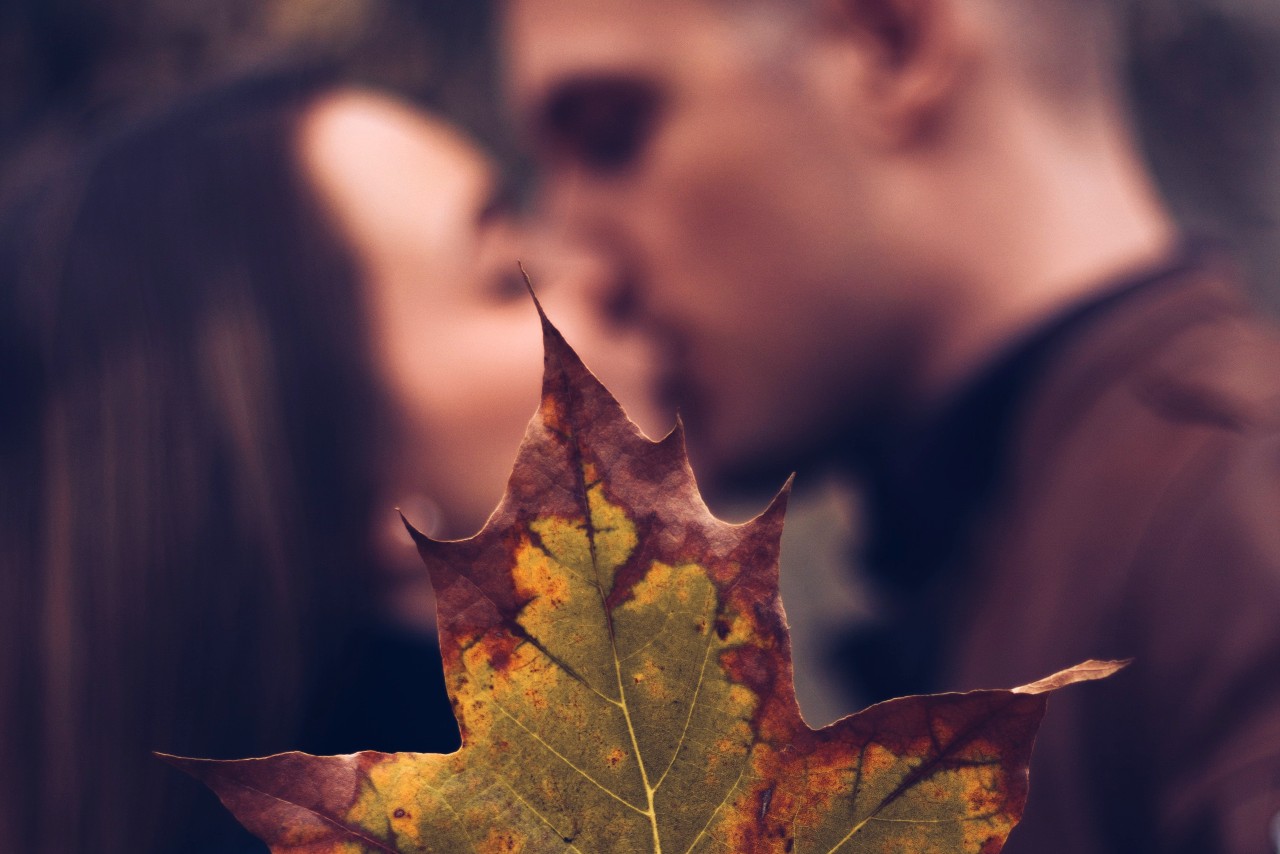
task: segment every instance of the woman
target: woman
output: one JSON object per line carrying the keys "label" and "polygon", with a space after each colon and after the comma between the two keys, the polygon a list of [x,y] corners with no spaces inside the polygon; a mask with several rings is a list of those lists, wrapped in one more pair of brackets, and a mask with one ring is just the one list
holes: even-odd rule
{"label": "woman", "polygon": [[[0,850],[31,852],[256,851],[208,794],[149,756],[151,750],[228,758],[299,749],[328,753],[365,749],[449,750],[458,743],[430,648],[387,629],[388,607],[405,623],[424,623],[424,610],[394,588],[399,545],[385,534],[394,502],[415,492],[460,513],[433,526],[449,534],[468,534],[500,496],[502,477],[537,398],[537,323],[510,278],[516,256],[483,158],[453,130],[387,99],[343,88],[321,75],[282,73],[207,93],[106,143],[11,220],[5,242],[0,450],[0,729],[6,734],[0,773]],[[634,377],[626,356],[616,373]]]}

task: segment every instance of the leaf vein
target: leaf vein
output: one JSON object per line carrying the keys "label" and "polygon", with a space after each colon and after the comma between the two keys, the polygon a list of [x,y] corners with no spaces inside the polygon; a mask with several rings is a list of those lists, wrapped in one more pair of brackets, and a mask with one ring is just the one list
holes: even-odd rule
{"label": "leaf vein", "polygon": [[707,631],[707,642],[697,684],[692,697],[685,723],[675,749],[667,766],[652,789],[656,792],[660,788],[673,766],[684,744],[699,699],[701,688],[704,683],[707,665],[711,655],[713,632]]}
{"label": "leaf vein", "polygon": [[424,783],[424,788],[428,791],[436,795],[448,810],[455,818],[466,839],[472,851],[478,854],[478,850],[472,838],[466,823],[450,802],[441,789]]}
{"label": "leaf vein", "polygon": [[334,819],[314,809],[261,790],[255,787],[238,781],[236,785],[253,793],[307,812],[315,816],[324,822],[331,825],[352,838],[370,845],[389,854],[403,854],[398,849],[389,847],[378,840],[358,831],[349,825]]}
{"label": "leaf vein", "polygon": [[[504,781],[502,784],[514,797],[540,820],[558,837],[562,840],[567,838],[563,832],[558,829],[538,810],[533,806],[516,791],[514,787]],[[578,848],[571,843],[565,843],[571,851],[582,853]]]}
{"label": "leaf vein", "polygon": [[690,845],[684,854],[692,854],[699,841],[706,836],[708,836],[708,830],[715,818],[728,803],[735,793],[743,778],[746,774],[746,766],[744,765],[743,769],[721,802],[708,818],[703,827]]}
{"label": "leaf vein", "polygon": [[625,663],[651,646],[662,636],[670,622],[672,616],[672,612],[668,611],[665,615],[663,624],[647,641],[635,650],[620,659],[621,662]]}
{"label": "leaf vein", "polygon": [[495,702],[495,707],[546,749],[576,772],[616,800],[639,813],[648,816],[648,812],[632,804],[602,784],[558,751],[533,730],[506,710],[501,704]]}

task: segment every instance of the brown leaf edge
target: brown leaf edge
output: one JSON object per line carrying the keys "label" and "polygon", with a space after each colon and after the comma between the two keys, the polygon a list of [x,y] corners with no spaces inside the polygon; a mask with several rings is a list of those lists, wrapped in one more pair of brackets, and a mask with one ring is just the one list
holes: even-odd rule
{"label": "brown leaf edge", "polygon": [[[285,827],[294,835],[363,844],[373,851],[396,852],[361,829],[341,821],[372,766],[391,759],[390,754],[368,751],[349,755],[318,757],[299,752],[288,752],[256,759],[217,760],[182,757],[158,752],[154,755],[209,786],[248,830],[263,840],[277,838]],[[985,700],[994,719],[1006,705],[998,702],[1002,694],[1011,703],[1016,697],[1030,695],[1039,700],[1038,708],[1026,710],[1037,720],[1045,711],[1049,694],[1075,684],[1106,679],[1128,666],[1132,660],[1111,661],[1089,660],[1032,683],[1008,690],[985,690],[893,699],[873,706],[824,728],[828,731],[856,718],[891,729],[899,712],[917,710],[922,700],[937,703],[969,698]],[[1034,736],[1025,744],[1026,756],[1015,759],[1023,764],[1022,784],[1017,787],[1015,811],[1019,819],[1024,805],[1028,780],[1025,768],[1034,742]]]}

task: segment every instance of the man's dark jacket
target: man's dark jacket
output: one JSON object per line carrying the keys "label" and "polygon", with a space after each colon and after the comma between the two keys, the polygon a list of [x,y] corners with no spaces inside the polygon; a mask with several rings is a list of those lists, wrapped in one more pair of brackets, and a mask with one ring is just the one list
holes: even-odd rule
{"label": "man's dark jacket", "polygon": [[1200,264],[1128,296],[1058,347],[1013,417],[1007,467],[990,509],[975,528],[963,593],[953,600],[940,661],[941,687],[960,690],[1020,685],[1089,658],[1134,658],[1131,668],[1106,682],[1075,687],[1054,696],[1036,746],[1027,815],[1005,849],[1008,854],[1215,854],[1269,854],[1280,800],[1280,339],[1239,294],[1226,267]]}

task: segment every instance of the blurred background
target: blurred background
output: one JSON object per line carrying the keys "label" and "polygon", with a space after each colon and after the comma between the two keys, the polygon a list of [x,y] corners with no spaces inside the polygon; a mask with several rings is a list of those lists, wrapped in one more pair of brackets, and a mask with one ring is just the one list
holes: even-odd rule
{"label": "blurred background", "polygon": [[[531,175],[503,119],[495,5],[487,0],[5,0],[0,6],[0,202],[35,183],[85,140],[208,81],[284,60],[319,60],[338,69],[343,78],[389,90],[461,126],[485,146],[516,185],[528,187]],[[1131,22],[1128,63],[1135,109],[1148,153],[1174,209],[1190,229],[1234,244],[1263,302],[1280,310],[1280,4],[1275,0],[1114,0],[1125,3]],[[872,606],[847,572],[857,537],[857,497],[833,482],[799,484],[784,542],[783,596],[793,628],[800,702],[811,724],[823,724],[848,712],[857,699],[839,696],[836,680],[823,678],[826,642]],[[748,516],[764,505],[755,496],[738,507],[716,505],[725,516]]]}
{"label": "blurred background", "polygon": [[319,60],[339,68],[343,77],[394,91],[455,121],[491,149],[511,152],[500,118],[493,52],[492,4],[475,0],[424,2],[417,0],[8,0],[0,6],[0,174],[7,189],[21,183],[55,151],[211,79],[281,60]]}
{"label": "blurred background", "polygon": [[1280,38],[1280,5],[1269,0],[1127,0],[1132,20],[1129,67],[1133,102],[1147,151],[1175,211],[1188,226],[1236,244],[1262,300],[1274,309],[1280,306],[1280,230],[1276,229],[1280,212]]}
{"label": "blurred background", "polygon": [[[525,174],[502,118],[495,58],[495,4],[487,0],[8,0],[0,6],[0,189],[22,182],[55,150],[204,79],[258,64],[284,53],[317,57],[333,62],[353,78],[396,91],[458,123],[502,159],[518,177]],[[1280,306],[1280,287],[1271,284],[1280,265],[1280,145],[1280,5],[1271,0],[1113,0],[1128,7],[1132,23],[1130,66],[1134,100],[1150,155],[1180,216],[1194,228],[1230,239],[1241,249],[1267,303]]]}
{"label": "blurred background", "polygon": [[[392,90],[460,125],[487,147],[517,184],[530,177],[502,115],[495,4],[486,0],[8,0],[0,6],[0,198],[28,185],[80,141],[204,82],[285,58],[319,59],[339,68],[345,78]],[[1132,23],[1129,62],[1133,101],[1149,155],[1178,214],[1192,229],[1234,243],[1264,304],[1280,309],[1280,9],[1274,0],[1115,0],[1127,4]],[[866,604],[844,570],[856,533],[856,499],[831,484],[801,484],[801,499],[788,527],[787,563],[807,566],[805,573],[783,573],[792,584],[784,591],[799,660],[820,660],[822,640]],[[847,710],[848,699],[832,695],[816,667],[798,674],[802,703],[813,722],[824,722]]]}

